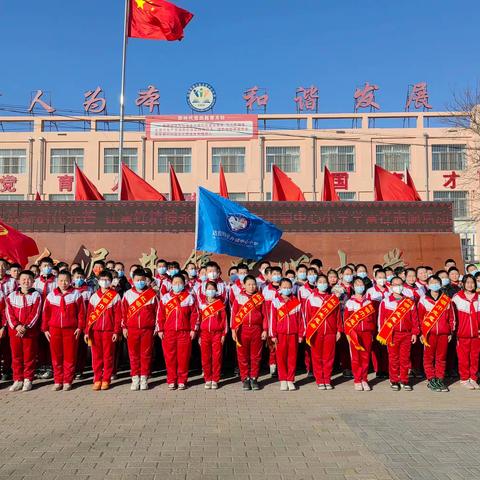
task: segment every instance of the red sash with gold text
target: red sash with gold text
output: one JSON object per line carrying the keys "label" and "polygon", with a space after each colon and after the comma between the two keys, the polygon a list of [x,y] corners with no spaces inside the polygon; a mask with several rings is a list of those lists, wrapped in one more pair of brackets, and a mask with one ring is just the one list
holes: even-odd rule
{"label": "red sash with gold text", "polygon": [[178,295],[171,298],[165,305],[165,313],[166,317],[169,317],[172,312],[179,307],[182,302],[189,296],[189,292],[185,290]]}
{"label": "red sash with gold text", "polygon": [[339,306],[340,302],[336,295],[332,295],[322,306],[318,308],[311,320],[308,322],[306,330],[306,341],[309,346],[311,345],[311,340],[313,336],[318,329],[325,321],[328,316]]}
{"label": "red sash with gold text", "polygon": [[355,330],[356,326],[365,319],[375,313],[375,308],[372,302],[362,307],[351,315],[346,321],[345,319],[344,327],[347,338],[357,351],[365,351],[365,349],[360,345],[357,334]]}
{"label": "red sash with gold text", "polygon": [[410,299],[412,298],[405,297],[398,305],[396,309],[389,317],[385,322],[381,328],[376,338],[381,344],[386,345],[389,341],[392,335],[394,329],[397,324],[404,318],[414,305],[414,300]]}
{"label": "red sash with gold text", "polygon": [[297,297],[291,297],[288,302],[282,305],[277,311],[277,321],[279,322],[283,321],[285,317],[289,314],[301,304]]}
{"label": "red sash with gold text", "polygon": [[[101,297],[99,302],[93,311],[89,315],[87,320],[86,333],[90,337],[90,331],[95,322],[96,322],[105,311],[116,296],[117,292],[113,289],[109,289]],[[88,344],[91,345],[91,340],[89,337]]]}
{"label": "red sash with gold text", "polygon": [[[242,306],[233,320],[232,330],[236,330],[240,327],[244,320],[246,316],[254,310],[258,306],[263,304],[265,300],[262,294],[258,293],[252,295],[248,301]],[[238,331],[237,333],[237,338],[236,342],[237,346],[242,346],[238,339]]]}
{"label": "red sash with gold text", "polygon": [[430,331],[435,326],[439,319],[442,314],[446,311],[449,306],[451,302],[450,298],[446,295],[442,294],[435,304],[430,312],[426,314],[422,322],[421,326],[421,330],[423,338],[423,342],[426,347],[430,346],[427,342],[427,338]]}
{"label": "red sash with gold text", "polygon": [[156,292],[151,288],[149,288],[138,297],[129,307],[127,313],[127,321],[138,312],[142,308],[156,296]]}
{"label": "red sash with gold text", "polygon": [[209,318],[211,316],[216,314],[221,311],[225,309],[225,305],[223,301],[219,299],[216,299],[213,303],[209,304],[203,309],[202,310],[201,314],[202,318],[202,322]]}

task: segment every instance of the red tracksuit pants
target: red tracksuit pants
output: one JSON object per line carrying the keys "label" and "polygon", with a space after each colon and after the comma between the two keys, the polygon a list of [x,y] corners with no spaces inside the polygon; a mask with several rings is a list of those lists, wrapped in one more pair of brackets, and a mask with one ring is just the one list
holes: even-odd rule
{"label": "red tracksuit pants", "polygon": [[276,352],[278,375],[279,381],[283,381],[294,382],[296,369],[298,345],[298,334],[286,334],[278,333],[277,338],[278,342]]}
{"label": "red tracksuit pants", "polygon": [[112,341],[113,331],[92,331],[92,344],[91,348],[92,356],[92,364],[94,375],[94,382],[105,382],[110,383],[113,371],[114,361],[115,343]]}
{"label": "red tracksuit pants", "polygon": [[438,378],[443,380],[445,375],[448,346],[448,335],[438,335],[430,333],[427,340],[429,346],[424,346],[423,364],[427,380],[431,380],[434,378]]}
{"label": "red tracksuit pants", "polygon": [[[128,331],[127,344],[130,363],[131,376],[150,376],[153,354],[153,350],[154,330],[150,328],[141,329],[133,328],[129,328]],[[116,356],[114,353],[114,359]]]}
{"label": "red tracksuit pants", "polygon": [[331,376],[335,359],[336,337],[335,333],[320,335],[316,332],[310,341],[311,345],[311,351],[313,371],[317,384],[331,384]]}
{"label": "red tracksuit pants", "polygon": [[260,366],[263,343],[261,339],[262,327],[254,325],[253,326],[241,325],[237,331],[237,335],[239,346],[237,343],[237,355],[240,372],[240,376],[242,381],[248,378],[258,378]]}
{"label": "red tracksuit pants", "polygon": [[75,369],[76,373],[81,374],[83,374],[86,365],[88,352],[88,345],[83,341],[79,341],[78,343],[77,354],[76,365]]}
{"label": "red tracksuit pants", "polygon": [[53,370],[54,380],[54,384],[71,384],[74,378],[75,370],[77,347],[77,340],[74,335],[75,328],[62,328],[50,327],[49,331],[51,336],[50,341],[50,346]]}
{"label": "red tracksuit pants", "polygon": [[388,345],[389,367],[389,376],[390,382],[407,384],[409,380],[408,375],[408,371],[410,366],[410,362],[411,340],[412,336],[411,332],[393,332],[392,339],[394,344]]}
{"label": "red tracksuit pants", "polygon": [[480,342],[480,338],[457,338],[457,349],[460,379],[460,380],[465,381],[469,379],[476,380],[479,366]]}
{"label": "red tracksuit pants", "polygon": [[350,350],[352,370],[355,383],[368,382],[368,372],[373,341],[373,332],[365,331],[360,331],[356,333],[360,344],[364,349],[364,351],[357,350],[350,342]]}
{"label": "red tracksuit pants", "polygon": [[9,329],[9,336],[12,355],[12,359],[13,381],[22,381],[26,379],[33,381],[34,377],[38,344],[38,334],[31,334],[27,333],[23,338],[17,336],[15,330]]}
{"label": "red tracksuit pants", "polygon": [[338,343],[338,354],[341,367],[344,370],[351,370],[351,363],[349,349],[349,343],[344,333],[342,333],[340,339]]}
{"label": "red tracksuit pants", "polygon": [[224,334],[222,331],[216,332],[202,331],[200,336],[201,340],[201,360],[205,383],[213,381],[217,383],[220,381],[222,362],[223,345],[222,344],[221,339]]}
{"label": "red tracksuit pants", "polygon": [[304,362],[307,373],[312,371],[312,359],[311,350],[310,346],[305,343],[304,348]]}
{"label": "red tracksuit pants", "polygon": [[167,384],[186,384],[188,378],[188,374],[192,343],[190,336],[190,331],[165,331],[164,334],[163,345],[163,349],[167,373]]}
{"label": "red tracksuit pants", "polygon": [[375,340],[372,346],[372,362],[374,370],[377,374],[380,373],[387,373],[389,369],[388,362],[388,351],[386,346],[381,344]]}

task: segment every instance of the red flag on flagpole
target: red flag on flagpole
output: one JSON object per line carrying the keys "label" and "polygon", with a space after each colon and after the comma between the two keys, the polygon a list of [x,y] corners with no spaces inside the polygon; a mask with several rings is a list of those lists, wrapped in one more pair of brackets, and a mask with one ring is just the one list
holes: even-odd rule
{"label": "red flag on flagpole", "polygon": [[228,199],[229,195],[225,177],[223,167],[221,163],[220,164],[219,176],[220,190],[220,196]]}
{"label": "red flag on flagpole", "polygon": [[185,201],[184,195],[172,165],[170,163],[170,190],[171,196],[170,200],[173,201]]}
{"label": "red flag on flagpole", "polygon": [[375,164],[375,176],[374,180],[375,194],[375,201],[416,201],[417,199],[415,193],[410,186],[405,183],[397,176],[382,168]]}
{"label": "red flag on flagpole", "polygon": [[304,195],[301,190],[280,168],[275,165],[272,165],[272,182],[273,186],[272,191],[272,201],[305,201]]}
{"label": "red flag on flagpole", "polygon": [[10,226],[0,221],[0,258],[3,258],[12,263],[18,263],[24,267],[27,265],[29,257],[40,254],[36,243],[32,238],[27,236]]}
{"label": "red flag on flagpole", "polygon": [[132,171],[129,167],[122,163],[121,188],[121,200],[155,201],[165,201],[166,199],[161,193],[156,190],[144,180]]}
{"label": "red flag on flagpole", "polygon": [[334,180],[332,175],[329,170],[325,165],[324,168],[324,181],[322,201],[340,201],[339,195],[336,191],[334,184]]}
{"label": "red flag on flagpole", "polygon": [[406,169],[406,183],[412,190],[414,193],[416,202],[417,201],[422,201],[422,200],[416,188],[412,178],[410,174],[408,169]]}
{"label": "red flag on flagpole", "polygon": [[104,197],[100,194],[95,186],[82,171],[76,164],[75,166],[75,200],[78,201],[101,200],[104,200]]}
{"label": "red flag on flagpole", "polygon": [[35,197],[35,201],[42,201],[42,199],[38,191],[37,190]]}
{"label": "red flag on flagpole", "polygon": [[184,36],[184,29],[193,17],[192,13],[164,0],[132,0],[130,4],[130,8],[128,24],[128,37],[172,41],[181,40]]}

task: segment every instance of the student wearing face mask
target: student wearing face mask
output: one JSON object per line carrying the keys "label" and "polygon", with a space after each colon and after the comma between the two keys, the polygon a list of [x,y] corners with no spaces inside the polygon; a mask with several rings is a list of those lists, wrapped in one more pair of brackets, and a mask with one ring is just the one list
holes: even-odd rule
{"label": "student wearing face mask", "polygon": [[340,339],[341,332],[343,328],[340,311],[340,301],[337,295],[331,293],[327,277],[321,273],[317,278],[316,287],[316,291],[307,299],[305,307],[306,331],[306,342],[310,346],[311,350],[313,373],[319,390],[333,390],[331,378],[335,357],[336,342]]}
{"label": "student wearing face mask", "polygon": [[199,295],[200,295],[202,287],[208,279],[206,270],[205,266],[201,266],[198,271],[198,274],[197,281],[194,285],[193,289],[193,293],[194,293],[197,299]]}
{"label": "student wearing face mask", "polygon": [[262,261],[258,267],[259,273],[256,280],[258,285],[259,290],[261,291],[265,285],[269,282],[270,267],[271,267],[270,263],[267,261]]}
{"label": "student wearing face mask", "polygon": [[373,283],[371,279],[369,278],[368,274],[368,270],[365,264],[357,264],[356,267],[356,276],[360,278],[364,281],[366,291],[372,287]]}
{"label": "student wearing face mask", "polygon": [[[342,315],[346,301],[354,294],[353,285],[353,280],[354,278],[352,266],[347,265],[341,269],[342,277],[342,281],[331,291],[334,293],[339,293],[343,290],[344,294],[340,294],[341,309]],[[349,379],[353,378],[351,367],[351,362],[349,350],[349,345],[346,337],[343,332],[337,346],[338,358],[345,378]]]}
{"label": "student wearing face mask", "polygon": [[297,266],[296,271],[296,282],[298,286],[297,288],[299,288],[307,282],[307,266],[303,264],[301,264]]}
{"label": "student wearing face mask", "polygon": [[249,273],[249,267],[245,264],[238,264],[237,267],[237,278],[230,284],[229,289],[229,304],[232,305],[236,297],[242,292],[244,287],[243,282],[246,277]]}
{"label": "student wearing face mask", "polygon": [[[10,344],[8,336],[9,334],[6,324],[2,335],[0,335],[0,366],[2,370],[1,380],[10,380],[12,376],[11,373],[11,361],[12,361]],[[9,263],[4,259],[0,259],[0,298],[5,298],[17,288],[17,281],[7,274]]]}
{"label": "student wearing face mask", "polygon": [[105,262],[101,260],[99,260],[94,262],[92,269],[91,275],[87,278],[87,285],[94,291],[96,291],[99,287],[98,281],[99,275],[101,272],[105,270]]}
{"label": "student wearing face mask", "polygon": [[192,342],[199,328],[199,318],[196,300],[192,294],[185,287],[185,280],[182,275],[178,274],[172,277],[172,289],[162,297],[157,313],[158,334],[162,342],[167,372],[167,382],[169,390],[179,389],[184,390],[187,384]]}
{"label": "student wearing face mask", "polygon": [[426,291],[418,286],[417,281],[416,270],[413,268],[407,268],[405,271],[405,281],[403,287],[404,295],[409,297],[413,299],[417,303]]}
{"label": "student wearing face mask", "polygon": [[118,279],[119,279],[118,284],[121,290],[122,294],[131,288],[131,286],[126,277],[125,272],[125,267],[123,263],[121,262],[115,262],[114,269],[117,273]]}
{"label": "student wearing face mask", "polygon": [[167,273],[167,262],[163,259],[158,259],[156,265],[155,280],[161,296],[165,295],[169,291],[171,287],[171,281],[169,276]]}
{"label": "student wearing face mask", "polygon": [[187,277],[187,286],[190,291],[192,291],[194,286],[197,281],[198,274],[196,265],[192,262],[188,262],[185,268]]}
{"label": "student wearing face mask", "polygon": [[[213,281],[216,285],[219,298],[221,298],[225,304],[228,300],[227,284],[223,281],[220,275],[220,266],[215,262],[211,261],[206,264],[206,273],[208,281]],[[205,298],[205,288],[206,282],[201,287],[199,296],[204,302]]]}
{"label": "student wearing face mask", "polygon": [[199,344],[201,348],[201,360],[205,384],[205,389],[217,389],[221,374],[223,346],[228,327],[225,304],[217,296],[216,283],[209,281],[206,283],[205,294],[206,302],[202,301],[199,302],[200,318],[200,329]]}
{"label": "student wearing face mask", "polygon": [[354,379],[354,389],[357,391],[370,391],[371,389],[368,383],[368,371],[374,335],[376,330],[376,310],[374,304],[365,293],[365,283],[363,278],[358,277],[353,281],[354,294],[346,301],[344,312],[344,330],[349,342],[352,368]]}
{"label": "student wearing face mask", "polygon": [[455,320],[452,301],[446,294],[442,292],[442,286],[440,277],[433,275],[427,280],[427,292],[420,300],[418,304],[418,312],[421,334],[420,340],[424,347],[424,368],[428,382],[427,387],[436,392],[449,392],[448,388],[444,382],[445,375],[448,345],[452,338],[452,333],[455,328]]}
{"label": "student wearing face mask", "polygon": [[397,391],[401,389],[407,391],[413,390],[409,383],[408,372],[410,364],[410,357],[411,345],[416,343],[419,332],[419,328],[417,310],[415,303],[412,299],[403,295],[403,280],[399,277],[393,277],[391,284],[391,294],[386,296],[382,301],[380,305],[379,316],[379,331],[377,338],[381,343],[387,345],[389,360],[389,374],[391,389]]}
{"label": "student wearing face mask", "polygon": [[457,285],[453,285],[446,270],[438,270],[435,275],[439,277],[441,281],[442,291],[442,293],[444,293],[450,298],[454,298],[452,297],[462,289]]}
{"label": "student wearing face mask", "polygon": [[151,368],[153,353],[153,339],[156,328],[156,316],[158,305],[158,301],[156,293],[154,289],[147,286],[146,275],[144,269],[137,269],[133,274],[133,288],[125,292],[122,302],[122,323],[123,335],[127,340],[128,352],[130,360],[131,378],[131,391],[148,390],[148,379],[151,373]]}
{"label": "student wearing face mask", "polygon": [[111,288],[112,276],[109,271],[105,270],[99,274],[98,285],[99,283],[99,289],[91,295],[88,307],[86,326],[84,340],[91,346],[92,362],[94,377],[93,391],[109,389],[114,366],[115,344],[121,338],[121,322],[122,318],[121,299],[115,289]]}

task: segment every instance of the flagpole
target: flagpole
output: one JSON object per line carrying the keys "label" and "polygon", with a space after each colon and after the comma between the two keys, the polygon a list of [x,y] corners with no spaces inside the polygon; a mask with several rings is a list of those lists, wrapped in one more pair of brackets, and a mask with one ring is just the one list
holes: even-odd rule
{"label": "flagpole", "polygon": [[125,0],[124,21],[124,32],[123,39],[122,60],[121,86],[120,103],[120,114],[119,137],[119,162],[118,164],[119,168],[118,191],[118,199],[121,200],[122,178],[123,151],[124,135],[124,124],[125,102],[126,65],[127,44],[128,36],[128,28],[129,6],[130,0]]}

